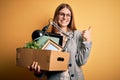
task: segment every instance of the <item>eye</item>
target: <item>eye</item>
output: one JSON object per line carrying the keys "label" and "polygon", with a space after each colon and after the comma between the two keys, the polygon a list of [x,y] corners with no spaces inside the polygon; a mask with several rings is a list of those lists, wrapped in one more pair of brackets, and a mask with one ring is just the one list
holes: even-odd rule
{"label": "eye", "polygon": [[71,17],[71,15],[70,14],[66,14],[67,17]]}
{"label": "eye", "polygon": [[70,18],[71,16],[71,14],[70,13],[66,14],[61,12],[58,14],[62,17],[66,17],[65,16]]}
{"label": "eye", "polygon": [[60,16],[65,16],[65,14],[63,13],[59,13]]}

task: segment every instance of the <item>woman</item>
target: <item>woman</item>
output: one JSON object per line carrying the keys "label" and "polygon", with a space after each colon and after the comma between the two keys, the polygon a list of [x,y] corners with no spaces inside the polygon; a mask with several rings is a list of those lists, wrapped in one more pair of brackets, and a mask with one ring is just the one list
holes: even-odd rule
{"label": "woman", "polygon": [[[81,66],[87,62],[88,56],[89,56],[92,43],[91,41],[90,34],[91,29],[89,27],[89,29],[82,32],[78,31],[75,26],[73,13],[71,8],[70,5],[63,3],[64,4],[60,4],[57,8],[55,12],[53,20],[59,25],[64,32],[66,32],[66,34],[71,35],[73,35],[69,37],[71,38],[69,38],[65,35],[60,32],[54,27],[52,29],[52,33],[57,33],[62,35],[63,37],[63,43],[62,47],[64,48],[64,51],[66,51],[70,53],[70,57],[68,66],[68,70],[67,70],[63,72],[62,71],[60,72],[48,72],[46,73],[47,77],[47,80],[84,80],[84,78]],[[36,73],[40,76],[44,75],[44,71],[43,73],[40,69],[40,65],[39,67],[38,62],[33,62],[32,66],[31,64],[31,69],[34,69],[35,71],[35,75]]]}

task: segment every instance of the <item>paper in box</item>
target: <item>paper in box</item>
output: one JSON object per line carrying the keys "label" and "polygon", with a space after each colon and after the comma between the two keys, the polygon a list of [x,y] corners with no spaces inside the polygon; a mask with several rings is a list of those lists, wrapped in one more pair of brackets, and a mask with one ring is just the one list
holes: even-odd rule
{"label": "paper in box", "polygon": [[50,71],[63,71],[68,69],[67,66],[68,68],[69,55],[70,54],[66,52],[62,52],[50,50],[43,50],[37,49],[39,50],[33,49],[21,48],[17,48],[16,51],[16,64],[17,66],[26,67],[32,64],[33,61],[38,61],[39,64],[41,68],[41,70]]}

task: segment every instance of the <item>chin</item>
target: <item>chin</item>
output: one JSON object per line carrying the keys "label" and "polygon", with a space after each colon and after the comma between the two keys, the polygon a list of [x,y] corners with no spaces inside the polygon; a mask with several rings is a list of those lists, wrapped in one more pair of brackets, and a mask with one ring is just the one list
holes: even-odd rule
{"label": "chin", "polygon": [[69,25],[67,24],[63,24],[60,26],[66,27]]}
{"label": "chin", "polygon": [[61,25],[61,27],[67,27],[67,25]]}

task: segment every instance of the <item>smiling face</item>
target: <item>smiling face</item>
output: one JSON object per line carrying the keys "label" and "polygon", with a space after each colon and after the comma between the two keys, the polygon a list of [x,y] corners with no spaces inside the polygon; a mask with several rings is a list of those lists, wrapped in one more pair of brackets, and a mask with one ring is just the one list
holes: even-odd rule
{"label": "smiling face", "polygon": [[[76,30],[76,29],[74,21],[74,17],[72,9],[70,5],[68,4],[63,3],[59,5],[56,9],[54,14],[53,21],[59,25],[62,29],[62,30],[66,31],[64,30]],[[50,32],[55,33],[58,31],[55,27],[54,27],[52,27],[52,31]]]}
{"label": "smiling face", "polygon": [[60,10],[58,16],[58,23],[60,27],[61,25],[61,29],[63,27],[67,27],[69,25],[71,18],[71,13],[69,9],[65,8],[64,8]]}

